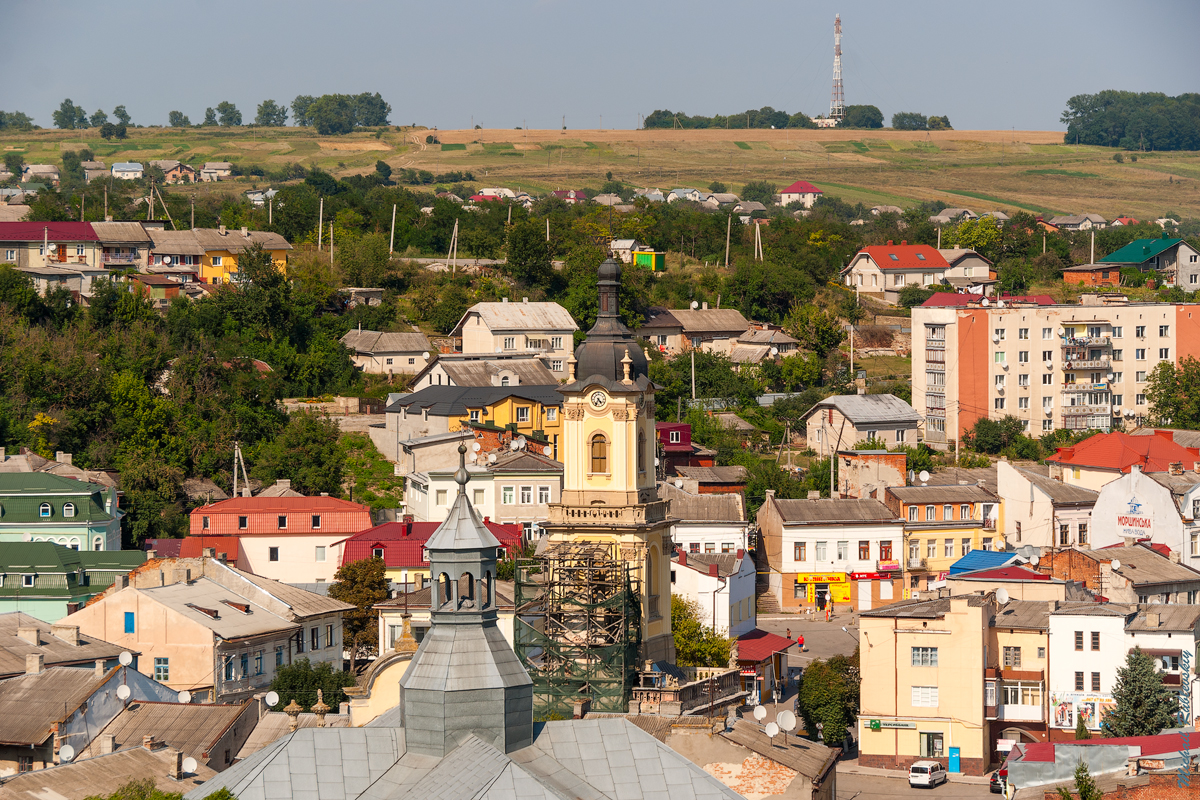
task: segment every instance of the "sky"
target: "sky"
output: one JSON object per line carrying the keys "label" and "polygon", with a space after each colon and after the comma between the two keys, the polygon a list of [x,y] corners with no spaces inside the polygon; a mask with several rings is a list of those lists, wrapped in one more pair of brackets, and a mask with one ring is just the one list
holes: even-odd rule
{"label": "sky", "polygon": [[828,113],[832,78],[834,14],[842,15],[845,102],[879,106],[887,121],[898,110],[948,116],[955,129],[1061,130],[1060,116],[1070,96],[1110,89],[1179,93],[1200,91],[1200,50],[1169,32],[1200,30],[1200,4],[1196,0],[963,2],[813,1],[533,0],[412,2],[408,0],[107,0],[7,0],[6,30],[54,32],[52,38],[12,55],[0,109],[25,112],[46,128],[64,97],[92,112],[124,104],[136,124],[166,124],[169,110],[180,110],[199,124],[206,108],[228,99],[252,122],[257,104],[269,98],[286,105],[298,94],[379,92],[393,109],[390,122],[442,128],[555,128],[605,128],[634,129],[642,116],[660,108],[701,115],[730,114],[764,106],[812,115]]}

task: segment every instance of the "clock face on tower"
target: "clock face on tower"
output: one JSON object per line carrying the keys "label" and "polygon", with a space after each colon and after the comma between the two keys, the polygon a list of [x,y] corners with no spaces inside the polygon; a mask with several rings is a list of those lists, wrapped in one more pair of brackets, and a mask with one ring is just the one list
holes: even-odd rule
{"label": "clock face on tower", "polygon": [[600,409],[606,406],[607,398],[604,392],[600,391],[595,391],[590,396],[589,401],[591,406],[596,409]]}

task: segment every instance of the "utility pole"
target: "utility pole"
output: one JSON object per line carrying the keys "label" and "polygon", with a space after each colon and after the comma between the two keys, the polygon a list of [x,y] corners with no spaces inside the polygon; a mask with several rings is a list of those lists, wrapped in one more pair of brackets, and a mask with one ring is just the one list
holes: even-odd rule
{"label": "utility pole", "polygon": [[323,225],[323,196],[320,200],[319,212],[318,235],[318,251],[320,251],[322,247]]}
{"label": "utility pole", "polygon": [[693,403],[696,399],[695,365],[695,349],[694,346],[691,350],[691,392]]}
{"label": "utility pole", "polygon": [[190,224],[191,229],[195,230],[194,210],[195,202],[193,197],[190,204],[191,208],[191,226]]}
{"label": "utility pole", "polygon": [[[80,221],[83,222],[84,220],[84,211],[86,200],[86,195],[85,193],[81,195],[81,202]],[[1093,236],[1094,239],[1094,233]]]}
{"label": "utility pole", "polygon": [[334,256],[334,224],[335,223],[331,222],[330,241],[330,253],[331,265],[332,267]]}
{"label": "utility pole", "polygon": [[107,197],[108,189],[106,185],[104,188],[104,212],[105,220],[107,220]]}
{"label": "utility pole", "polygon": [[1095,264],[1095,232],[1094,228],[1091,232],[1091,238],[1090,257],[1089,264]]}
{"label": "utility pole", "polygon": [[389,242],[389,256],[394,252],[394,243],[395,223],[397,207],[397,204],[394,204],[391,222],[391,232]]}
{"label": "utility pole", "polygon": [[268,197],[269,215],[269,225],[273,226],[273,197]]}
{"label": "utility pole", "polygon": [[727,222],[727,232],[725,254],[725,267],[728,268],[729,264],[730,239],[731,233],[732,213],[730,215]]}
{"label": "utility pole", "polygon": [[546,241],[549,242],[550,240],[550,222],[548,217],[546,220]]}

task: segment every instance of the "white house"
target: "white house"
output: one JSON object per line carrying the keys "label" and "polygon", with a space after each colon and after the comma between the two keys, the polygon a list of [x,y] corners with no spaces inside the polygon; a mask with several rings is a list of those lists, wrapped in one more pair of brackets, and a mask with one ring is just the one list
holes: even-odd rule
{"label": "white house", "polygon": [[351,359],[357,369],[370,374],[416,374],[422,371],[434,356],[430,343],[423,333],[415,332],[379,332],[359,329],[350,331],[341,338],[341,342],[352,351]]}
{"label": "white house", "polygon": [[547,386],[557,384],[561,378],[550,371],[547,365],[549,359],[528,355],[494,355],[489,357],[478,354],[438,354],[412,379],[411,386],[415,389],[438,385],[474,387],[495,386]]}
{"label": "white house", "polygon": [[555,302],[529,302],[527,297],[520,303],[510,303],[506,297],[502,302],[480,302],[471,307],[457,324],[451,335],[462,338],[461,353],[502,354],[533,353],[549,359],[551,371],[566,378],[565,363],[574,350],[573,332],[579,328],[567,310]]}
{"label": "white house", "polygon": [[823,457],[840,450],[851,450],[858,441],[875,439],[890,448],[905,444],[916,446],[920,415],[907,403],[891,394],[869,394],[865,395],[834,395],[816,404],[805,416],[808,446]]}
{"label": "white house", "polygon": [[1123,543],[1129,538],[1165,545],[1180,556],[1183,563],[1200,568],[1200,559],[1197,518],[1200,514],[1200,474],[1182,471],[1145,473],[1135,465],[1131,471],[1110,482],[1100,490],[1093,509],[1090,532],[1090,545],[1095,549]]}
{"label": "white house", "polygon": [[[669,514],[673,521],[671,538],[677,547],[691,554],[728,554],[748,549],[748,537],[749,523],[746,519],[745,500],[738,492],[700,494],[678,487],[672,482],[659,483],[659,497],[669,502]],[[677,479],[680,484],[685,483],[684,479]]]}
{"label": "white house", "polygon": [[609,248],[613,256],[622,262],[627,264],[633,262],[633,252],[639,249],[640,243],[635,239],[615,239],[610,243]]}
{"label": "white house", "polygon": [[800,203],[806,209],[811,209],[817,200],[823,193],[821,189],[804,180],[798,180],[780,191],[780,205],[786,207],[794,203]]}
{"label": "white house", "polygon": [[1049,674],[1047,684],[1049,695],[1049,727],[1063,731],[1075,730],[1078,719],[1082,718],[1086,727],[1093,731],[1099,730],[1102,717],[1113,704],[1112,693],[1118,668],[1124,665],[1128,651],[1124,626],[1132,608],[1126,605],[1065,602],[1056,602],[1049,620]]}
{"label": "white house", "polygon": [[207,182],[218,181],[222,179],[231,177],[233,166],[231,162],[206,162],[200,172],[201,180]]}
{"label": "white house", "polygon": [[693,202],[701,202],[706,199],[706,194],[694,188],[676,188],[669,193],[666,198],[668,203],[674,202],[680,200],[685,200]]}
{"label": "white house", "polygon": [[1081,533],[1084,546],[1090,546],[1088,541],[1093,507],[1098,497],[1098,492],[1082,487],[1069,485],[1028,468],[1014,466],[1005,460],[997,463],[998,493],[1005,511],[1003,518],[1003,539],[1014,546],[1059,547],[1060,532],[1065,527],[1070,544],[1080,543]]}
{"label": "white house", "polygon": [[697,602],[700,623],[721,634],[733,638],[753,631],[756,626],[755,587],[755,565],[744,549],[731,554],[698,554],[677,550],[671,565],[671,593]]}
{"label": "white house", "polygon": [[143,165],[136,162],[121,162],[113,164],[111,171],[113,178],[128,180],[140,179],[143,175]]}

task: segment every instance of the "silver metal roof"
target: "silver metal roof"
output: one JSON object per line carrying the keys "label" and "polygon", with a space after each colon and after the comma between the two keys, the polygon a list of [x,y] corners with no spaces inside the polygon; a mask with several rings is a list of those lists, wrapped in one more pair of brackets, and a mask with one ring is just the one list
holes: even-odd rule
{"label": "silver metal roof", "polygon": [[846,395],[832,396],[820,402],[806,415],[806,419],[821,409],[834,408],[857,426],[873,424],[916,424],[921,418],[910,404],[891,394],[867,394],[865,395]]}

